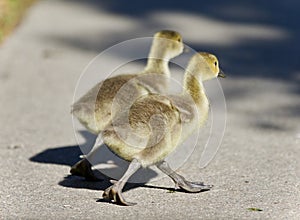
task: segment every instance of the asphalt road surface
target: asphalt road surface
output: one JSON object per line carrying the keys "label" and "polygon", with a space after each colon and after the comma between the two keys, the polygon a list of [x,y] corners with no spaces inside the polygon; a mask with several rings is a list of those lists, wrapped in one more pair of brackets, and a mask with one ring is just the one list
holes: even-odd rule
{"label": "asphalt road surface", "polygon": [[[299,14],[297,10],[300,4],[293,1],[252,2],[228,1],[199,1],[192,3],[151,1],[151,4],[140,1],[132,1],[122,5],[116,1],[74,1],[44,0],[34,5],[16,30],[0,47],[0,174],[0,219],[193,219],[299,219],[300,215],[300,97],[300,72],[299,59],[300,49]],[[177,170],[189,180],[203,181],[214,186],[210,191],[194,194],[172,191],[173,183],[166,177],[150,181],[150,177],[158,175],[155,170],[148,170],[149,182],[142,185],[129,185],[124,194],[128,200],[138,202],[136,206],[122,207],[102,200],[103,190],[109,185],[108,181],[89,182],[79,177],[69,176],[69,168],[78,160],[81,153],[74,134],[70,108],[78,79],[86,66],[97,54],[119,42],[139,37],[151,37],[156,31],[167,28],[176,30],[183,35],[184,42],[196,50],[214,52],[219,58],[220,62],[228,77],[220,81],[226,98],[226,130],[217,154],[205,168],[198,168],[205,141],[209,131],[209,124],[200,131],[200,140],[192,154]],[[122,59],[122,53],[107,57],[106,66],[114,65]],[[94,136],[82,130],[79,142],[91,144]],[[99,66],[99,80],[103,79],[105,67]],[[178,76],[181,70],[175,65],[170,66]],[[133,68],[140,69],[144,63],[136,63]]]}

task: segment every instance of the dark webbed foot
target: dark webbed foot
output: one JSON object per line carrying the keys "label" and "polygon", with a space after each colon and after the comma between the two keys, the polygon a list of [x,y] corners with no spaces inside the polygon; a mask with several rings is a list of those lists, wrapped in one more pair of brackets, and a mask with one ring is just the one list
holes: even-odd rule
{"label": "dark webbed foot", "polygon": [[210,190],[213,186],[211,185],[204,185],[203,182],[192,182],[188,181],[182,176],[178,174],[171,169],[166,161],[163,161],[159,163],[158,162],[157,166],[160,170],[166,174],[173,180],[176,185],[176,188],[179,188],[187,192],[197,193],[198,192]]}
{"label": "dark webbed foot", "polygon": [[129,202],[125,200],[122,194],[120,187],[113,185],[106,189],[103,194],[103,198],[115,203],[119,205],[127,206],[131,206],[137,204],[135,203]]}
{"label": "dark webbed foot", "polygon": [[214,185],[206,185],[202,182],[191,182],[186,180],[182,177],[179,181],[174,184],[176,184],[176,188],[179,188],[185,191],[185,192],[198,193],[196,192],[206,191],[210,190],[213,186]]}
{"label": "dark webbed foot", "polygon": [[122,190],[125,184],[132,174],[134,174],[141,166],[140,162],[135,159],[130,163],[130,164],[127,170],[120,180],[116,182],[111,186],[104,191],[103,196],[104,199],[107,199],[120,205],[129,206],[135,205],[136,203],[127,202],[124,198],[122,194]]}
{"label": "dark webbed foot", "polygon": [[84,177],[88,180],[92,181],[96,181],[99,180],[94,174],[92,170],[92,166],[87,159],[84,158],[71,167],[70,173],[73,175]]}

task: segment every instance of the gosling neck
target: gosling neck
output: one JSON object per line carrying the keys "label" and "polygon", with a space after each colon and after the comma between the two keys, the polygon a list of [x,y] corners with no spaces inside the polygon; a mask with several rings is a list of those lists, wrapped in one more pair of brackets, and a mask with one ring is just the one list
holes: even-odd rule
{"label": "gosling neck", "polygon": [[201,79],[195,75],[189,72],[188,71],[185,75],[184,84],[184,92],[189,94],[192,98],[196,105],[199,113],[199,123],[201,124],[205,122],[208,116],[209,108],[209,102],[205,92],[205,90]]}
{"label": "gosling neck", "polygon": [[170,76],[170,73],[168,64],[168,60],[162,59],[164,58],[160,59],[152,58],[148,58],[147,64],[143,72],[146,73],[151,73],[164,74],[168,76]]}
{"label": "gosling neck", "polygon": [[169,58],[167,55],[167,54],[166,50],[162,50],[162,48],[160,48],[158,44],[154,43],[154,44],[151,48],[150,52],[148,56],[147,64],[143,72],[146,73],[153,73],[164,74],[168,76],[170,76],[170,73],[168,64],[170,59]]}

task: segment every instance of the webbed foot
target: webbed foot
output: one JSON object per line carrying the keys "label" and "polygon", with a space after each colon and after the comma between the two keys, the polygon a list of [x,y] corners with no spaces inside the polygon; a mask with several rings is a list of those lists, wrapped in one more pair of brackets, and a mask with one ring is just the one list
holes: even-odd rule
{"label": "webbed foot", "polygon": [[92,170],[92,166],[86,158],[84,158],[71,167],[70,173],[73,175],[84,177],[88,180],[91,181],[97,181],[99,180],[94,174]]}
{"label": "webbed foot", "polygon": [[202,182],[192,182],[188,181],[183,178],[176,183],[176,188],[179,188],[185,191],[185,192],[198,193],[196,192],[206,191],[210,190],[213,186],[214,185],[206,185]]}
{"label": "webbed foot", "polygon": [[175,172],[171,169],[166,161],[163,161],[159,163],[158,162],[157,166],[160,170],[166,174],[173,180],[176,185],[177,190],[179,188],[187,192],[197,193],[198,192],[210,190],[213,186],[211,185],[204,185],[204,183],[202,182],[192,182],[188,181],[182,176]]}
{"label": "webbed foot", "polygon": [[127,206],[131,206],[137,204],[135,203],[129,202],[125,200],[122,194],[120,187],[116,186],[117,185],[113,185],[111,186],[105,190],[103,194],[103,198],[111,201],[119,205]]}

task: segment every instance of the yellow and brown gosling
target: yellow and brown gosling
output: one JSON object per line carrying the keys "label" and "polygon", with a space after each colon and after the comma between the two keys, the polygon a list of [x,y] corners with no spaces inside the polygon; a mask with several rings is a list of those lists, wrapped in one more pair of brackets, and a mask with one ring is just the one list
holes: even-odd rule
{"label": "yellow and brown gosling", "polygon": [[156,166],[173,180],[176,186],[187,192],[199,192],[205,190],[209,190],[212,186],[197,182],[192,182],[188,181],[182,176],[173,171],[165,160],[168,155],[190,135],[198,128],[204,124],[208,116],[209,110],[209,101],[206,95],[202,82],[208,80],[218,77],[226,77],[219,69],[219,64],[216,56],[205,52],[201,52],[194,55],[191,59],[186,69],[184,81],[184,87],[182,93],[177,95],[171,95],[151,94],[140,97],[131,107],[127,113],[116,115],[112,123],[105,128],[102,132],[102,141],[117,155],[121,158],[131,162],[127,170],[121,179],[105,190],[103,194],[104,198],[121,205],[131,205],[135,204],[125,200],[122,194],[122,190],[125,184],[132,175],[141,167],[148,167],[152,165]]}
{"label": "yellow and brown gosling", "polygon": [[[166,91],[168,86],[168,78],[170,77],[170,73],[168,65],[169,60],[177,56],[182,53],[184,47],[181,36],[178,32],[170,30],[163,30],[155,33],[146,66],[141,72],[137,73],[119,75],[105,80],[96,85],[75,103],[72,105],[72,113],[89,131],[95,134],[99,134],[108,124],[110,124],[112,119],[119,110],[120,109],[112,109],[115,97],[123,86],[127,84],[130,91],[132,101],[143,95],[151,93],[161,93]],[[84,159],[73,165],[70,172],[75,175],[83,176],[89,179],[95,179],[89,161],[89,157],[92,157],[92,154],[88,154]],[[97,148],[97,139],[93,148]]]}

